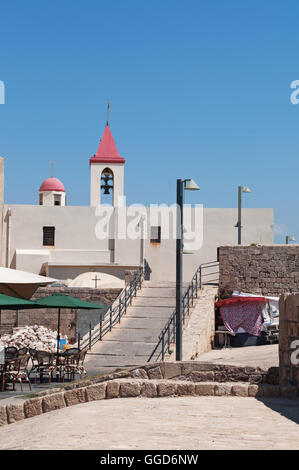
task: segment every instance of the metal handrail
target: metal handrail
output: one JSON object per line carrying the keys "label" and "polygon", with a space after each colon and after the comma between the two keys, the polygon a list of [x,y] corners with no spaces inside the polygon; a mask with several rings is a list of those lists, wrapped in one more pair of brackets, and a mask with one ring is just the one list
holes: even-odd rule
{"label": "metal handrail", "polygon": [[145,274],[145,270],[143,267],[139,267],[137,272],[136,272],[132,281],[122,290],[120,294],[101,318],[100,322],[92,328],[90,323],[88,333],[82,338],[80,338],[80,332],[78,332],[78,349],[90,349],[97,341],[101,341],[106,334],[111,331],[113,327],[121,321],[122,316],[126,314],[128,306],[131,305],[133,297],[136,297],[138,289],[141,289]]}
{"label": "metal handrail", "polygon": [[[199,291],[205,283],[203,280],[203,276],[210,275],[214,273],[203,273],[203,269],[220,265],[217,261],[208,263],[202,263],[197,269],[183,296],[182,303],[183,303],[182,320],[184,325],[186,317],[190,314],[190,310],[194,305],[194,299],[197,299]],[[174,344],[176,339],[176,310],[175,308],[158,337],[158,341],[147,362],[150,362],[160,348],[161,349],[156,359],[157,361],[161,358],[164,362],[165,355],[170,353],[170,344]]]}

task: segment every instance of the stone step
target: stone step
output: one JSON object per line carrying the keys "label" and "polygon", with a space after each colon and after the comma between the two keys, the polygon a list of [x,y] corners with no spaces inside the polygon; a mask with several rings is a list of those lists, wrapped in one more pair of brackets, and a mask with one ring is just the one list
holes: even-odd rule
{"label": "stone step", "polygon": [[130,357],[135,355],[138,356],[149,356],[153,350],[156,344],[156,341],[146,343],[142,341],[140,342],[136,341],[125,341],[121,342],[113,341],[103,341],[97,343],[98,347],[94,354],[99,354],[103,356],[106,355],[111,357],[117,355],[126,356]]}
{"label": "stone step", "polygon": [[[153,319],[150,317],[145,316],[141,317],[127,316],[126,314],[126,320],[124,328],[127,329],[143,329],[147,328],[148,329],[152,329],[154,325],[154,329],[159,329],[161,330],[164,326],[169,315],[166,316],[168,317],[159,316],[155,318],[155,321],[153,325]],[[125,318],[123,317],[120,324],[116,327],[118,328],[122,327],[122,322]],[[138,333],[140,332],[135,332]]]}
{"label": "stone step", "polygon": [[137,292],[137,298],[144,297],[156,297],[171,298],[175,297],[176,293],[176,292],[175,288],[169,289],[171,288],[145,288]]}
{"label": "stone step", "polygon": [[166,319],[170,317],[174,310],[174,307],[169,307],[165,306],[157,308],[153,307],[154,306],[149,307],[142,305],[138,306],[134,305],[129,307],[125,316],[126,318],[130,317],[139,318],[150,318],[154,320],[157,317]]}
{"label": "stone step", "polygon": [[121,327],[114,331],[113,334],[107,336],[106,338],[105,343],[116,342],[135,342],[137,337],[139,342],[148,343],[152,343],[157,342],[160,333],[165,323],[162,323],[160,328],[155,325],[155,329],[151,328],[129,328],[125,327]]}
{"label": "stone step", "polygon": [[174,308],[176,303],[176,299],[171,297],[167,298],[161,297],[147,297],[149,298],[143,297],[136,297],[133,304],[134,306],[157,307],[172,307]]}

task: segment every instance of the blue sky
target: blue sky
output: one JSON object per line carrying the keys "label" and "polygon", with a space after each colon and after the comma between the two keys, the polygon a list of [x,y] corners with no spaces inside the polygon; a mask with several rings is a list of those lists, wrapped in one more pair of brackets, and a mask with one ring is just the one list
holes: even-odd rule
{"label": "blue sky", "polygon": [[105,126],[107,99],[111,100],[110,125],[120,154],[126,158],[125,190],[128,203],[171,203],[175,201],[176,178],[194,178],[201,187],[201,192],[188,197],[187,202],[197,202],[209,207],[235,207],[237,203],[237,185],[249,185],[253,192],[244,198],[244,207],[275,207],[276,242],[283,242],[286,234],[294,235],[299,241],[298,195],[299,151],[299,107],[290,103],[291,81],[299,79],[299,42],[298,25],[299,5],[297,1],[258,0],[212,0],[108,1],[22,1],[2,2],[0,18],[0,79],[5,83],[6,103],[0,106],[0,155],[5,158],[6,184],[5,200],[9,203],[36,203],[39,186],[50,173],[49,160],[56,160],[55,175],[64,182],[70,205],[89,205],[89,159],[96,151]]}

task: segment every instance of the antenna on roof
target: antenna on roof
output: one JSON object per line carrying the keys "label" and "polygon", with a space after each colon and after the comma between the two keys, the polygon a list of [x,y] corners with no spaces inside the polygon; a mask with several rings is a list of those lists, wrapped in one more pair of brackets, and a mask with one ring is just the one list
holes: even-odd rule
{"label": "antenna on roof", "polygon": [[107,122],[106,124],[108,127],[109,123],[109,117],[110,103],[110,99],[108,99],[107,115]]}

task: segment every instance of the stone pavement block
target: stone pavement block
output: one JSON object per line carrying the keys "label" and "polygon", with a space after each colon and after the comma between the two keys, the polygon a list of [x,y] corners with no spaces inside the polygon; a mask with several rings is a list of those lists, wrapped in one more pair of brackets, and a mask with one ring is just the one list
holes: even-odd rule
{"label": "stone pavement block", "polygon": [[65,392],[55,394],[51,395],[44,396],[42,400],[42,405],[43,411],[44,413],[52,411],[63,408],[67,405],[65,403],[64,396]]}
{"label": "stone pavement block", "polygon": [[246,384],[238,384],[232,386],[232,395],[237,396],[248,397],[248,385]]}
{"label": "stone pavement block", "polygon": [[158,384],[158,396],[161,397],[173,396],[176,395],[177,391],[177,384],[175,383],[167,382],[163,382]]}
{"label": "stone pavement block", "polygon": [[195,395],[202,396],[213,396],[214,394],[214,387],[215,387],[214,383],[196,383],[195,386]]}
{"label": "stone pavement block", "polygon": [[191,396],[195,394],[195,387],[194,383],[178,383],[177,388],[177,394],[180,396]]}
{"label": "stone pavement block", "polygon": [[25,418],[28,418],[39,415],[43,413],[42,406],[42,398],[36,398],[29,400],[25,401],[24,406],[24,410]]}
{"label": "stone pavement block", "polygon": [[7,405],[7,420],[9,424],[13,423],[17,421],[23,420],[25,416],[24,413],[24,405],[23,403],[19,404],[12,404],[12,403]]}
{"label": "stone pavement block", "polygon": [[108,400],[109,399],[118,398],[119,396],[120,383],[116,381],[112,381],[107,383],[106,395]]}
{"label": "stone pavement block", "polygon": [[7,424],[7,413],[6,406],[1,406],[0,409],[0,426]]}
{"label": "stone pavement block", "polygon": [[195,371],[191,373],[191,377],[194,382],[213,382],[215,377],[214,372],[212,371],[204,371],[198,372],[200,371]]}
{"label": "stone pavement block", "polygon": [[215,384],[215,396],[222,396],[231,395],[232,385],[230,384],[220,383],[222,384]]}
{"label": "stone pavement block", "polygon": [[106,382],[102,382],[102,383],[97,384],[86,387],[86,401],[88,401],[101,400],[106,398],[106,386],[107,386]]}
{"label": "stone pavement block", "polygon": [[[80,403],[84,403],[86,400],[85,388],[81,388],[83,389],[76,389],[70,390],[65,392],[64,397],[66,405],[69,406],[75,405]],[[90,387],[98,387],[98,385],[94,385]]]}
{"label": "stone pavement block", "polygon": [[161,371],[164,379],[170,379],[181,376],[182,371],[182,363],[180,362],[163,362],[165,363],[161,363]]}
{"label": "stone pavement block", "polygon": [[122,382],[120,385],[120,392],[119,396],[122,397],[126,398],[127,397],[136,397],[140,395],[140,383],[136,382]]}
{"label": "stone pavement block", "polygon": [[142,397],[153,398],[157,397],[158,392],[157,391],[157,386],[155,383],[148,381],[149,382],[144,382],[141,386],[141,395]]}
{"label": "stone pavement block", "polygon": [[147,367],[147,372],[149,379],[161,379],[163,378],[160,366],[154,366],[156,367],[148,368]]}

